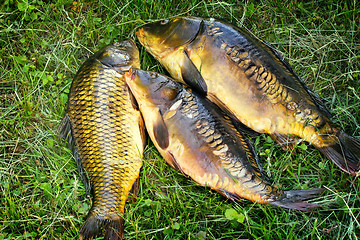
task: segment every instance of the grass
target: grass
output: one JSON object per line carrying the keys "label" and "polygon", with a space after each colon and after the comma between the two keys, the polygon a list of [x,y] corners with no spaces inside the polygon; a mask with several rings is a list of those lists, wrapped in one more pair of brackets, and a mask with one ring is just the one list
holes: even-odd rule
{"label": "grass", "polygon": [[[91,205],[91,201],[85,197],[85,188],[79,179],[75,162],[65,144],[57,138],[56,129],[66,109],[67,95],[73,77],[80,66],[89,55],[108,43],[135,36],[135,29],[148,21],[180,15],[189,15],[220,18],[246,28],[258,37],[269,42],[280,51],[306,83],[323,98],[338,125],[354,136],[360,136],[360,41],[360,5],[355,1],[265,1],[167,1],[152,0],[140,1],[76,1],[60,0],[52,2],[36,0],[5,0],[0,6],[0,148],[0,239],[76,239],[80,228]],[[266,170],[270,173],[276,184],[281,184],[284,189],[303,189],[323,186],[328,190],[314,202],[322,206],[317,213],[304,213],[248,202],[233,202],[206,188],[199,186],[168,166],[149,141],[140,178],[140,191],[136,202],[127,204],[126,210],[125,239],[358,239],[360,235],[360,197],[359,179],[342,172],[316,150],[305,143],[296,147],[294,155],[284,151],[264,134],[253,140]],[[160,65],[140,47],[142,68],[164,72]]]}

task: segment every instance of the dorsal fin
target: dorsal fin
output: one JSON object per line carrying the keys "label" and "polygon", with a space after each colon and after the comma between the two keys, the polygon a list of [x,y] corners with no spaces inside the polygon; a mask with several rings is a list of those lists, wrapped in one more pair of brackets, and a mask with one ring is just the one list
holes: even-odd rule
{"label": "dorsal fin", "polygon": [[284,65],[290,73],[294,75],[303,88],[307,91],[310,97],[316,105],[322,112],[326,117],[330,118],[332,117],[331,114],[326,107],[324,103],[317,93],[316,93],[310,89],[308,87],[295,72],[292,68],[291,66],[282,56],[270,43],[266,42],[264,42],[264,43],[278,59],[280,62],[284,64]]}
{"label": "dorsal fin", "polygon": [[258,136],[259,134],[245,125],[237,119],[225,105],[215,96],[209,94],[208,96],[212,101],[211,105],[213,105],[212,108],[217,109],[215,110],[224,116],[222,120],[235,128],[234,131],[237,131],[240,139],[243,141],[243,147],[242,145],[243,150],[247,149],[246,152],[251,159],[248,159],[252,166],[255,172],[260,173],[261,177],[267,182],[271,182],[269,177],[263,168],[257,154],[256,154],[254,146],[250,139],[246,138],[244,134],[254,136]]}

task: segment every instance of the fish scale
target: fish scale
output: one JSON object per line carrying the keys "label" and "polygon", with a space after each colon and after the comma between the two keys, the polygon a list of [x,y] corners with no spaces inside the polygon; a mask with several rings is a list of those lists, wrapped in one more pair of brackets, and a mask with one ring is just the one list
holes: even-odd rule
{"label": "fish scale", "polygon": [[[68,110],[68,117],[71,127],[70,137],[73,137],[79,157],[78,161],[79,167],[83,168],[89,181],[93,195],[93,202],[85,223],[80,231],[80,239],[91,239],[104,232],[105,239],[123,239],[123,216],[125,203],[132,188],[136,184],[142,164],[141,157],[144,146],[144,130],[140,113],[133,105],[130,91],[125,83],[121,69],[116,68],[119,64],[139,66],[138,51],[133,41],[128,40],[118,44],[105,47],[86,61],[79,70],[73,81],[69,95]],[[123,55],[131,55],[130,61],[124,60]]]}
{"label": "fish scale", "polygon": [[[220,131],[224,131],[221,125],[216,125],[203,118],[202,120],[201,118],[196,121],[195,126],[198,126],[197,131],[205,140],[210,148],[213,149],[213,154],[219,156],[225,169],[233,167],[235,172],[242,171],[243,167],[240,162],[234,160],[233,156],[229,153],[229,149],[227,145],[223,141],[223,136]],[[225,116],[222,120],[233,130],[233,134],[237,136],[240,143],[239,148],[243,149],[247,155],[247,159],[251,162],[254,172],[257,176],[262,177],[259,170],[256,166],[257,166],[256,158],[249,148],[247,143],[244,138],[235,128],[229,120]],[[185,91],[182,103],[184,103],[180,109],[183,113],[188,113],[188,109],[192,110],[191,114],[196,116],[200,114],[199,113],[198,104],[194,100],[190,93],[186,92]]]}

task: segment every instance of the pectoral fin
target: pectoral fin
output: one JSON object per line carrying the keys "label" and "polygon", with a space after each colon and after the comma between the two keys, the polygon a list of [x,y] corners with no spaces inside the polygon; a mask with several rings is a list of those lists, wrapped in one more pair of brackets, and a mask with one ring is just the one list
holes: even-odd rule
{"label": "pectoral fin", "polygon": [[292,68],[291,66],[282,56],[270,43],[266,42],[265,43],[269,48],[274,55],[276,56],[280,63],[282,63],[288,70],[291,74],[296,77],[296,79],[301,86],[305,89],[310,96],[310,97],[315,104],[322,112],[326,117],[331,118],[332,116],[331,114],[326,107],[323,101],[318,94],[308,88],[308,87],[300,78],[295,72]]}
{"label": "pectoral fin", "polygon": [[189,56],[186,50],[184,50],[185,59],[182,67],[181,70],[182,77],[185,83],[189,85],[191,87],[195,89],[200,93],[206,95],[207,91],[207,86],[201,74],[189,57]]}
{"label": "pectoral fin", "polygon": [[165,123],[163,118],[159,111],[158,112],[153,128],[153,131],[155,139],[160,148],[165,149],[169,146],[169,135],[168,130]]}

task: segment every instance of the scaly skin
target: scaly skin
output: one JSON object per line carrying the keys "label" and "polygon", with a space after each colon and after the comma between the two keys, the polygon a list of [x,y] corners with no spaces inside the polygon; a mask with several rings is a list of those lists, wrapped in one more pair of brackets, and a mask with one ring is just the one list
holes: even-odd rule
{"label": "scaly skin", "polygon": [[[95,218],[100,229],[102,223],[109,221],[117,221],[120,228],[114,230],[118,236],[104,236],[109,239],[121,239],[123,234],[122,217],[126,200],[134,183],[138,178],[142,163],[141,158],[144,146],[144,131],[141,117],[139,111],[133,107],[132,100],[129,90],[124,81],[122,71],[131,66],[139,67],[138,54],[137,48],[132,52],[124,47],[111,46],[99,51],[104,53],[91,58],[85,62],[78,72],[72,84],[69,96],[68,110],[77,149],[80,155],[81,163],[87,174],[93,191],[93,204],[87,219]],[[82,238],[90,239],[99,233],[88,233],[94,230],[85,224],[80,232]],[[123,64],[125,69],[114,68],[103,64],[117,63],[117,61]],[[117,53],[117,49],[128,51],[128,53]],[[129,55],[130,59],[122,58],[123,54]],[[114,56],[108,61],[103,59]]]}

